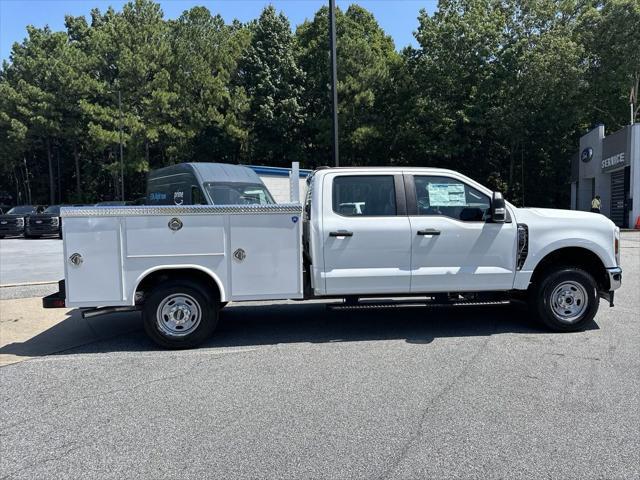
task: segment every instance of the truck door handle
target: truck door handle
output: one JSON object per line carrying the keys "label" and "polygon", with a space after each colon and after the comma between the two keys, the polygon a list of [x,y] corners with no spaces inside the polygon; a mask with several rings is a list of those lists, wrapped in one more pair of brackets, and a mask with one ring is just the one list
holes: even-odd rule
{"label": "truck door handle", "polygon": [[329,233],[329,236],[332,237],[351,237],[353,236],[353,232],[342,230],[338,231],[333,231]]}
{"label": "truck door handle", "polygon": [[441,232],[439,230],[433,229],[423,229],[425,230],[421,230],[417,231],[417,235],[424,236],[436,236],[440,235]]}

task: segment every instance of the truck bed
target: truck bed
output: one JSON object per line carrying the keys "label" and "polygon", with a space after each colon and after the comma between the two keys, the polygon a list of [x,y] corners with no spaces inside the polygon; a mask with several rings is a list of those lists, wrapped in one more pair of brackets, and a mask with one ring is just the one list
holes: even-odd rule
{"label": "truck bed", "polygon": [[77,207],[61,209],[64,248],[67,307],[89,307],[134,305],[137,286],[149,274],[161,269],[191,268],[207,273],[218,283],[221,301],[285,299],[298,299],[303,297],[302,263],[302,207],[298,204],[278,204],[273,205],[219,206],[137,206],[115,207]]}

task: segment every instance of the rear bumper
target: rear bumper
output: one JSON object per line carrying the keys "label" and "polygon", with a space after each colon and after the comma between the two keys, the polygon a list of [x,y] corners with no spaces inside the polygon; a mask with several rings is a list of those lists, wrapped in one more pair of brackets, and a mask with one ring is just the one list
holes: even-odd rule
{"label": "rear bumper", "polygon": [[42,298],[42,302],[43,308],[65,308],[66,297],[65,280],[60,280],[58,283],[58,291],[52,294]]}

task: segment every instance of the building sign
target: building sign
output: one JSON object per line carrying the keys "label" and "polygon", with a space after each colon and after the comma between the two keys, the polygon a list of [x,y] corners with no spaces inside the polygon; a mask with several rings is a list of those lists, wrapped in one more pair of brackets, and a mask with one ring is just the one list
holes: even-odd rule
{"label": "building sign", "polygon": [[631,135],[630,136],[631,128],[624,128],[613,134],[608,136],[603,139],[601,169],[602,172],[608,172],[622,168],[630,164],[630,154],[629,154]]}
{"label": "building sign", "polygon": [[620,166],[625,163],[625,152],[621,152],[617,154],[609,157],[602,160],[602,170],[604,171],[608,170],[613,169]]}
{"label": "building sign", "polygon": [[581,152],[581,156],[580,157],[582,162],[587,163],[592,160],[593,156],[593,150],[591,147],[587,147]]}

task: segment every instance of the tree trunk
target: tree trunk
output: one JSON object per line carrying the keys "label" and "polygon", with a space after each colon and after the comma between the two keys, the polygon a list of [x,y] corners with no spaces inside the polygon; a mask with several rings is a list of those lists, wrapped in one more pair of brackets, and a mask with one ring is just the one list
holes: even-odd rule
{"label": "tree trunk", "polygon": [[75,169],[76,187],[76,191],[77,201],[81,202],[82,198],[81,179],[80,169],[79,156],[78,149],[76,144],[74,144],[73,149],[73,153]]}
{"label": "tree trunk", "polygon": [[21,193],[20,184],[17,173],[19,170],[19,168],[13,170],[13,174],[16,186],[16,205],[20,205],[22,196]]}
{"label": "tree trunk", "polygon": [[[29,174],[26,157],[23,157],[24,162],[25,178],[26,193],[27,201],[28,204],[32,204],[31,190],[30,185]],[[34,164],[35,162],[35,154],[34,156]]]}
{"label": "tree trunk", "polygon": [[59,144],[56,148],[56,161],[57,183],[57,202],[58,204],[62,203],[62,177],[61,172],[60,151],[60,147]]}
{"label": "tree trunk", "polygon": [[55,192],[53,172],[53,165],[51,148],[50,139],[48,136],[46,143],[47,149],[47,157],[49,174],[50,204],[55,204]]}
{"label": "tree trunk", "polygon": [[512,142],[510,150],[509,172],[508,189],[508,193],[511,195],[513,191],[513,187],[514,165],[514,149],[517,147]]}

